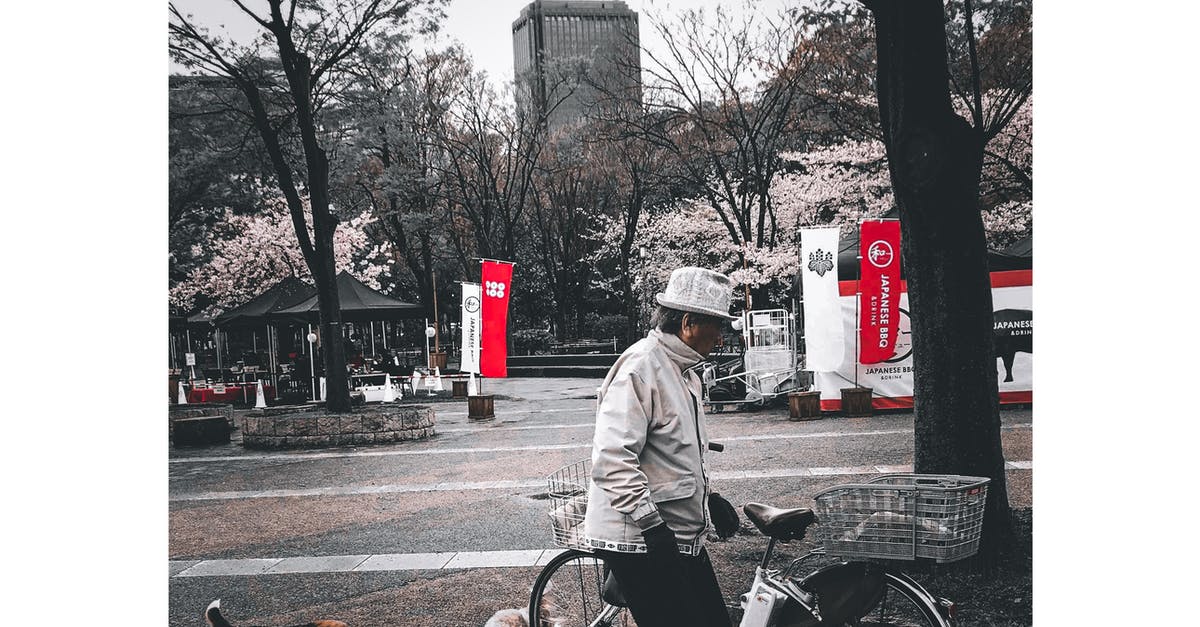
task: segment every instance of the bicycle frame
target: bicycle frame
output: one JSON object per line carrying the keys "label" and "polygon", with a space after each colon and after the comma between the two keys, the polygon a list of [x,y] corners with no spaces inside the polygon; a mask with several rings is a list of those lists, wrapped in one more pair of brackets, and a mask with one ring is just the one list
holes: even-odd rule
{"label": "bicycle frame", "polygon": [[835,625],[849,617],[860,616],[877,602],[887,584],[906,591],[921,604],[930,616],[936,616],[943,627],[951,627],[951,602],[935,597],[905,573],[874,562],[845,561],[820,568],[797,582],[793,575],[800,565],[811,558],[827,554],[823,548],[815,549],[794,560],[781,570],[768,568],[777,541],[772,537],[762,561],[756,568],[754,581],[749,591],[741,596],[741,606],[744,611],[739,627],[774,627],[780,609],[787,602],[795,603],[811,615],[811,622],[793,623],[797,627],[815,627],[826,620]]}

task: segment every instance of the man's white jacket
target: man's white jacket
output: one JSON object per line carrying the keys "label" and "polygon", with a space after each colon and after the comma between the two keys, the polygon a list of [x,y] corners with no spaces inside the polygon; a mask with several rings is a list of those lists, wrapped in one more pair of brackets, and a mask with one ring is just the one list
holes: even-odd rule
{"label": "man's white jacket", "polygon": [[698,554],[708,525],[706,502],[709,487],[702,454],[707,447],[700,378],[692,368],[704,359],[675,335],[653,330],[646,337],[629,347],[617,360],[598,391],[598,409],[593,443],[591,481],[584,527],[585,541],[590,547],[622,552],[646,552],[642,531],[664,521],[675,534],[683,554]]}

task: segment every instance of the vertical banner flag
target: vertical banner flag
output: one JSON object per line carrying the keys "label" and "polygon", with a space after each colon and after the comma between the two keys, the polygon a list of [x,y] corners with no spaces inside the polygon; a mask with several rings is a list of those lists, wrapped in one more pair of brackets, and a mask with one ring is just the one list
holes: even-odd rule
{"label": "vertical banner flag", "polygon": [[507,315],[513,264],[484,260],[482,264],[482,283],[483,291],[481,311],[482,327],[480,361],[480,375],[491,377],[507,377],[507,358],[506,333]]}
{"label": "vertical banner flag", "polygon": [[803,327],[806,355],[806,370],[824,372],[836,370],[844,359],[844,336],[839,303],[837,260],[839,229],[835,228],[801,229],[803,316]]}
{"label": "vertical banner flag", "polygon": [[879,363],[893,356],[899,325],[900,265],[900,225],[898,220],[870,220],[860,224],[860,341],[859,361],[863,364]]}
{"label": "vertical banner flag", "polygon": [[479,284],[461,282],[462,290],[461,333],[462,341],[460,371],[478,374],[480,369],[481,309],[481,290]]}

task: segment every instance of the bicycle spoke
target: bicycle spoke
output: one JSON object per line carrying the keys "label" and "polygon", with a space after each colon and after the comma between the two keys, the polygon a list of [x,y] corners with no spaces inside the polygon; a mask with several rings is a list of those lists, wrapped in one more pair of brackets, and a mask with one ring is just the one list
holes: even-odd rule
{"label": "bicycle spoke", "polygon": [[856,625],[864,627],[924,627],[932,624],[930,620],[926,615],[926,610],[889,584],[876,607],[859,621]]}
{"label": "bicycle spoke", "polygon": [[540,611],[531,607],[531,614],[538,617],[534,624],[549,627],[625,627],[634,625],[626,609],[612,606],[604,602],[602,598],[604,575],[604,563],[591,554],[573,552],[554,558],[540,576],[536,585],[539,591]]}

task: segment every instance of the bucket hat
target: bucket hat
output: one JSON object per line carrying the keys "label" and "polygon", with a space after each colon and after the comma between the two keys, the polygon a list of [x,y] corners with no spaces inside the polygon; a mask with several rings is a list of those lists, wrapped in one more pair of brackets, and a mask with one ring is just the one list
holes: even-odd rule
{"label": "bucket hat", "polygon": [[656,300],[659,305],[686,312],[698,313],[734,321],[739,317],[728,314],[732,292],[732,282],[726,275],[700,267],[682,267],[674,270],[671,274],[665,291],[656,294]]}

